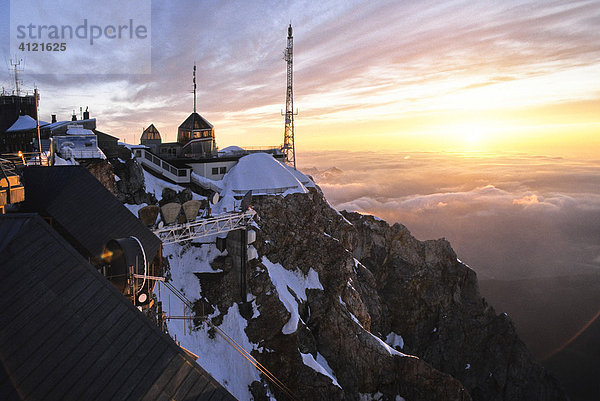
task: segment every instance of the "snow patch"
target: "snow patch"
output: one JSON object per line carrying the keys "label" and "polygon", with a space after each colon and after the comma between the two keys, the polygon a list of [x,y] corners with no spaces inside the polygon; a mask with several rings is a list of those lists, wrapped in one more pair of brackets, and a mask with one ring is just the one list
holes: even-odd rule
{"label": "snow patch", "polygon": [[140,215],[138,215],[139,210],[148,205],[145,203],[143,203],[139,205],[135,204],[124,204],[124,205],[136,218]]}
{"label": "snow patch", "polygon": [[[171,275],[189,273],[188,278],[198,282],[198,280],[194,273],[217,273],[221,271],[217,270],[213,270],[210,264],[214,259],[222,254],[214,244],[205,244],[201,246],[186,246],[182,247],[177,244],[164,245],[164,254],[172,255],[169,260],[171,271]],[[216,236],[210,236],[201,238],[202,241],[207,242],[214,241]],[[187,293],[197,296],[199,295],[199,292]]]}
{"label": "snow patch", "polygon": [[[275,264],[271,262],[263,255],[262,261],[263,265],[267,268],[271,281],[275,285],[281,301],[291,315],[289,320],[282,329],[283,334],[290,334],[296,331],[300,317],[298,311],[298,304],[296,297],[303,301],[307,301],[306,293],[306,289],[319,289],[323,290],[323,287],[319,280],[318,273],[311,268],[306,276],[299,270],[291,271],[286,269],[279,263]],[[296,298],[290,291],[294,291]]]}
{"label": "snow patch", "polygon": [[54,157],[54,165],[79,165],[79,164],[75,159],[71,157],[70,159],[64,159],[55,154]]}
{"label": "snow patch", "polygon": [[[253,381],[260,380],[259,372],[238,352],[218,334],[213,338],[209,338],[209,325],[203,325],[198,328],[193,328],[191,320],[167,320],[167,327],[170,335],[174,338],[185,348],[199,356],[197,361],[212,377],[223,385],[239,400],[251,400],[252,396],[249,390],[249,386]],[[193,302],[199,298],[201,293],[200,283],[194,272],[214,272],[210,266],[210,261],[220,254],[215,245],[210,245],[183,247],[175,243],[163,246],[164,256],[169,259],[172,284]],[[227,311],[223,318],[223,322],[219,327],[247,351],[255,349],[256,345],[250,342],[245,332],[247,322],[240,314],[237,304],[233,304]],[[190,315],[185,306],[177,297],[169,293],[166,288],[161,288],[161,297],[165,310],[174,315],[186,314]],[[219,314],[218,308],[212,315]]]}
{"label": "snow patch", "polygon": [[[317,372],[326,376],[330,378],[333,384],[341,389],[341,387],[337,381],[337,380],[333,374],[333,372],[326,361],[319,353],[316,360],[311,354],[300,353],[302,357],[304,364]],[[324,367],[319,360],[319,355],[322,362],[326,365]]]}
{"label": "snow patch", "polygon": [[399,335],[394,332],[390,332],[387,336],[385,342],[389,345],[394,348],[398,347],[402,349],[404,345],[403,337]]}
{"label": "snow patch", "polygon": [[[260,381],[259,371],[218,334],[212,340],[208,334],[209,325],[205,325],[188,335],[176,336],[182,346],[190,350],[200,357],[196,361],[216,380],[226,387],[228,391],[239,400],[252,400],[249,385],[254,381]],[[229,309],[223,319],[222,323],[219,327],[232,338],[244,349],[248,351],[253,350],[253,344],[249,341],[245,332],[247,321],[240,315],[237,304],[233,304]],[[170,333],[172,325],[168,325]]]}
{"label": "snow patch", "polygon": [[178,185],[169,183],[161,179],[156,177],[150,173],[143,169],[145,188],[146,192],[150,194],[154,194],[157,199],[162,199],[162,192],[164,188],[169,188],[177,192],[181,192],[184,188]]}
{"label": "snow patch", "polygon": [[378,337],[367,331],[367,333],[371,335],[382,347],[386,351],[391,355],[396,355],[404,357],[407,354],[404,354],[392,348],[382,340]]}
{"label": "snow patch", "polygon": [[380,392],[378,392],[373,394],[365,393],[359,393],[359,400],[362,401],[379,401],[383,400],[383,394]]}

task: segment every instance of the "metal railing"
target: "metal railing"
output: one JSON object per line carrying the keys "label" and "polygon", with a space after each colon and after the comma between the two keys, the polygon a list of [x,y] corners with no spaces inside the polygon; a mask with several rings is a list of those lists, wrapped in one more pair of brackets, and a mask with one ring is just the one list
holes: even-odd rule
{"label": "metal railing", "polygon": [[165,177],[177,183],[190,183],[190,176],[191,168],[185,168],[181,169],[176,167],[145,149],[134,149],[134,154],[142,164],[161,174]]}
{"label": "metal railing", "polygon": [[194,221],[182,224],[173,225],[154,230],[154,234],[159,237],[164,245],[194,239],[200,238],[227,232],[243,228],[249,225],[256,213],[255,211],[251,209],[243,213],[227,213],[204,219]]}

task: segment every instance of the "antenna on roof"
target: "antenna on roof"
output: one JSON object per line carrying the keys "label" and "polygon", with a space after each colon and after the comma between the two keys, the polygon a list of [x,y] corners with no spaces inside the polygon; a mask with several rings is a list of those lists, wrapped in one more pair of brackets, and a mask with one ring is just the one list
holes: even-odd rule
{"label": "antenna on roof", "polygon": [[285,162],[296,169],[294,135],[294,115],[298,115],[298,111],[294,112],[293,107],[293,34],[291,23],[288,27],[287,46],[284,52],[284,59],[287,63],[287,76],[286,99],[286,106],[284,132],[284,143],[282,149],[285,155]]}
{"label": "antenna on roof", "polygon": [[18,78],[18,74],[19,70],[18,68],[23,60],[21,59],[17,60],[14,64],[11,58],[10,62],[14,73],[15,88],[17,97],[18,96],[20,96],[20,86],[21,84],[19,79]]}
{"label": "antenna on roof", "polygon": [[193,72],[193,84],[194,102],[194,113],[196,113],[196,64],[194,61]]}

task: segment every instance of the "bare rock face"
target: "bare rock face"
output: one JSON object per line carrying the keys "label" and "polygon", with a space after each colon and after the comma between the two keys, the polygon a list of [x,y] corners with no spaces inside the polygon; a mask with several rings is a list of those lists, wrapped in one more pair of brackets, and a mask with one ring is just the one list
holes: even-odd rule
{"label": "bare rock face", "polygon": [[119,179],[116,183],[116,196],[122,203],[135,204],[147,203],[156,205],[157,201],[154,196],[145,192],[144,181],[144,177],[142,168],[132,156],[129,149],[122,147],[119,151],[119,157],[110,160],[113,167],[114,173]]}
{"label": "bare rock face", "polygon": [[457,378],[469,391],[474,400],[566,400],[564,393],[554,378],[538,364],[517,335],[513,324],[505,314],[498,315],[480,296],[475,273],[459,261],[447,241],[441,240],[420,242],[415,239],[404,226],[397,224],[391,226],[370,216],[365,216],[355,213],[343,213],[359,233],[357,246],[353,252],[374,275],[385,318],[377,322],[373,327],[385,337],[391,332],[401,335],[404,341],[404,352],[419,356],[436,368]]}
{"label": "bare rock face", "polygon": [[112,166],[108,161],[104,160],[96,159],[86,161],[79,162],[93,175],[94,175],[99,182],[114,195],[118,194],[116,186],[115,175],[113,171]]}
{"label": "bare rock face", "polygon": [[[336,212],[317,191],[306,194],[294,194],[284,197],[257,197],[252,204],[258,214],[256,247],[260,259],[249,262],[247,278],[249,302],[240,306],[240,313],[248,322],[245,330],[249,340],[256,345],[252,355],[279,378],[297,398],[304,400],[484,400],[566,400],[556,382],[533,359],[518,337],[508,317],[496,314],[479,295],[475,273],[457,259],[449,243],[443,240],[421,242],[412,237],[406,228],[398,224],[391,226],[370,216]],[[212,311],[227,311],[235,300],[237,277],[232,269],[224,274],[200,276],[202,309]],[[276,263],[291,274],[304,277],[316,272],[322,288],[308,288],[303,295],[275,284],[268,267]],[[289,399],[283,392],[264,378],[250,385],[254,400],[269,400],[272,393],[278,400]],[[293,297],[297,323],[295,330],[289,330],[289,322],[295,318],[278,291],[287,291]],[[310,360],[316,360],[330,370],[327,375],[312,368]],[[220,315],[212,320],[218,325]],[[404,342],[388,341],[401,338]]]}

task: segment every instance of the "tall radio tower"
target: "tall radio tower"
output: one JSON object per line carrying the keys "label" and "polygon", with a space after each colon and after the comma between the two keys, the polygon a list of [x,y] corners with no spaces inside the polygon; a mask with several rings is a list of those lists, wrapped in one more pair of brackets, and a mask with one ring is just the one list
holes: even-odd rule
{"label": "tall radio tower", "polygon": [[287,79],[286,102],[284,137],[283,151],[285,155],[285,159],[286,163],[292,166],[296,169],[294,135],[294,115],[297,114],[293,110],[293,44],[292,27],[290,23],[288,28],[287,47],[284,52],[284,59],[287,63]]}

